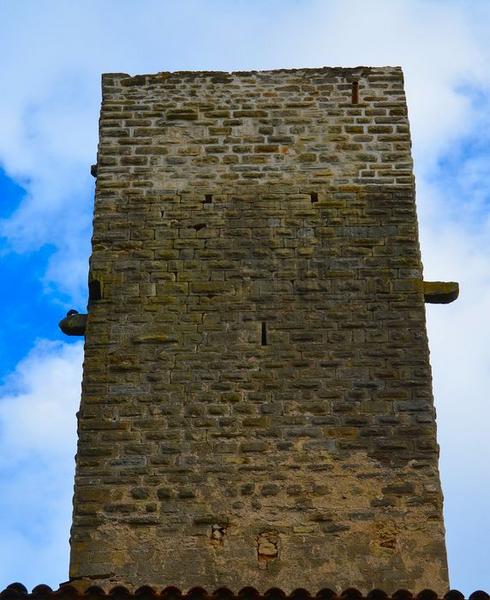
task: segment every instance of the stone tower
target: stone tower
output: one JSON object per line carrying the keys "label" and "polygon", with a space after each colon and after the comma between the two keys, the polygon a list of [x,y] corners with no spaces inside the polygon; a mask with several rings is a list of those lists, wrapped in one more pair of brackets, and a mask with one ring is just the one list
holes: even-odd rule
{"label": "stone tower", "polygon": [[[218,588],[224,585],[236,591],[245,586],[342,590],[347,587],[444,591],[448,586],[434,412],[423,300],[447,302],[456,296],[455,285],[424,284],[419,250],[409,129],[401,68],[352,68],[329,68],[251,72],[180,72],[130,77],[125,74],[104,74],[90,283],[71,548],[71,578],[88,583]],[[85,316],[67,317],[78,320],[79,334],[84,328]]]}

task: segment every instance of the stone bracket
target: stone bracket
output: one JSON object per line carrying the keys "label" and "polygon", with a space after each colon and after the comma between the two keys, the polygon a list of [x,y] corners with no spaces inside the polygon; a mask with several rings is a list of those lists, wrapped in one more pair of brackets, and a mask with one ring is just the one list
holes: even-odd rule
{"label": "stone bracket", "polygon": [[459,292],[459,284],[456,282],[438,282],[440,281],[431,282],[423,281],[423,287],[424,299],[426,303],[441,304],[447,304],[452,302],[458,298]]}
{"label": "stone bracket", "polygon": [[65,317],[59,322],[59,326],[62,332],[67,335],[72,336],[81,336],[85,335],[86,324],[87,320],[87,314],[81,314],[74,310],[70,310]]}

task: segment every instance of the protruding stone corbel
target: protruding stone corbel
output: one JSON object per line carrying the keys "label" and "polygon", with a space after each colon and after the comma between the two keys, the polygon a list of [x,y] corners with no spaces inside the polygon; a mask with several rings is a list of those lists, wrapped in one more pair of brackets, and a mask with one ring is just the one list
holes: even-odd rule
{"label": "protruding stone corbel", "polygon": [[456,282],[438,282],[440,281],[431,282],[423,281],[423,288],[424,298],[426,303],[445,304],[450,303],[457,299],[459,294],[459,284]]}
{"label": "protruding stone corbel", "polygon": [[86,324],[87,320],[87,314],[81,314],[74,310],[69,310],[66,317],[59,322],[59,326],[62,332],[67,335],[72,336],[81,336],[85,335]]}

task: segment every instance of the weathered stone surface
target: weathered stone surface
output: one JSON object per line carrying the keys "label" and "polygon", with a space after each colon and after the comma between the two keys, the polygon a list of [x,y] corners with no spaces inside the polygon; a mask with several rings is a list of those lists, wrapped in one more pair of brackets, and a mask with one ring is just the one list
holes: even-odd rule
{"label": "weathered stone surface", "polygon": [[64,334],[71,336],[81,336],[85,335],[86,324],[87,320],[87,314],[81,314],[71,309],[67,314],[59,323],[59,327]]}
{"label": "weathered stone surface", "polygon": [[423,287],[425,302],[428,303],[445,304],[450,303],[457,299],[459,295],[459,285],[455,282],[431,282],[423,281]]}
{"label": "weathered stone surface", "polygon": [[[71,549],[71,576],[92,583],[217,588],[331,588],[447,590],[447,573],[434,413],[406,107],[400,68],[321,69],[240,73],[172,73],[132,77],[122,74],[104,75],[100,128],[91,279],[102,282],[102,299],[91,304],[87,324]],[[358,103],[352,105],[352,83],[358,81]]]}

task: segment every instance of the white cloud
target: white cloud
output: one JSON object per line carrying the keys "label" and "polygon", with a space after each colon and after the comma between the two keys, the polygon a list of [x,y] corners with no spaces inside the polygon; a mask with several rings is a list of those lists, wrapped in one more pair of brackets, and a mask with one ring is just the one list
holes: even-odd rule
{"label": "white cloud", "polygon": [[81,363],[83,351],[82,343],[67,344],[42,340],[38,342],[26,358],[20,362],[14,372],[0,389],[0,468],[29,454],[40,452],[55,455],[64,455],[66,446],[72,445],[75,438],[75,427],[74,410],[78,404],[80,396],[81,374]]}
{"label": "white cloud", "polygon": [[83,343],[66,344],[40,340],[26,358],[21,362],[0,389],[0,478],[1,484],[0,507],[0,580],[4,585],[20,578],[30,587],[45,581],[56,588],[63,573],[67,574],[69,529],[71,518],[71,501],[73,485],[76,432],[75,413],[79,405]]}

